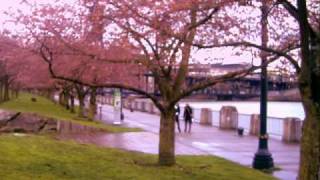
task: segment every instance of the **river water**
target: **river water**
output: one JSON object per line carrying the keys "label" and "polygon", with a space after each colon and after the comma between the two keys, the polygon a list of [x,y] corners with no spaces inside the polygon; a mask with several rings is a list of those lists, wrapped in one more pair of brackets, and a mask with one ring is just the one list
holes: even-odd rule
{"label": "river water", "polygon": [[[240,114],[259,114],[260,105],[259,101],[208,101],[204,102],[188,102],[192,108],[208,108],[215,111],[219,111],[220,110],[222,106],[235,106]],[[304,120],[305,116],[305,115],[302,104],[301,102],[279,102],[271,101],[273,102],[268,102],[267,109],[268,107],[267,116],[270,117],[276,117],[280,118],[291,117],[296,117]],[[184,106],[187,102],[181,102],[180,105]]]}

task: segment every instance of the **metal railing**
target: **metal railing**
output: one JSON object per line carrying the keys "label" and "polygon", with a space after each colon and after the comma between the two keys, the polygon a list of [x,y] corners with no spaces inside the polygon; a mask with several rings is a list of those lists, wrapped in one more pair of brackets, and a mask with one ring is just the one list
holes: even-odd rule
{"label": "metal railing", "polygon": [[238,127],[240,127],[244,128],[244,132],[247,133],[251,132],[250,131],[251,121],[251,115],[249,114],[238,114]]}
{"label": "metal railing", "polygon": [[[267,132],[271,138],[280,140],[283,139],[285,131],[285,118],[267,117]],[[256,128],[260,128],[259,122],[256,121],[256,117],[254,120],[252,114],[244,114],[235,112],[236,117],[235,126],[231,126],[234,128],[243,128],[245,133],[248,134],[253,131],[256,132]],[[138,111],[143,111],[148,113],[159,114],[159,110],[150,102],[142,102],[134,101],[130,104]],[[208,124],[214,127],[219,128],[221,123],[220,111],[213,110],[209,110],[210,121]],[[192,107],[193,111],[193,121],[196,123],[200,123],[202,114],[204,112],[207,114],[204,116],[208,116],[208,110],[204,111],[200,108]],[[180,114],[179,118],[182,120],[184,119],[183,115],[184,113],[184,106],[180,106]],[[296,131],[301,131],[302,123],[296,125]],[[103,102],[109,102],[109,100],[103,99]],[[300,136],[295,139],[300,139]]]}

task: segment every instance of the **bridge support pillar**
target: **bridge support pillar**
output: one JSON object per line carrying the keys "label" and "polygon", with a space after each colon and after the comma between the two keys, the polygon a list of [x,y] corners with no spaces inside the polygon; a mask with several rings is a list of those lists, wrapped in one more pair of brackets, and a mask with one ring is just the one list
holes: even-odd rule
{"label": "bridge support pillar", "polygon": [[133,101],[133,108],[134,110],[138,110],[138,107],[139,105],[137,101]]}
{"label": "bridge support pillar", "polygon": [[207,125],[212,125],[212,114],[210,109],[206,108],[202,108],[201,110],[200,123],[200,124]]}
{"label": "bridge support pillar", "polygon": [[110,95],[108,98],[108,103],[109,105],[113,105],[113,99]]}
{"label": "bridge support pillar", "polygon": [[237,109],[233,106],[223,106],[220,111],[220,126],[219,124],[220,129],[236,129],[238,125],[238,114]]}
{"label": "bridge support pillar", "polygon": [[142,101],[141,103],[140,101],[140,111],[142,112],[146,112],[146,102]]}
{"label": "bridge support pillar", "polygon": [[259,135],[260,131],[260,115],[258,114],[253,114],[251,115],[250,124],[250,135]]}
{"label": "bridge support pillar", "polygon": [[149,112],[152,114],[154,114],[154,106],[152,102],[150,102],[149,105]]}
{"label": "bridge support pillar", "polygon": [[291,142],[299,142],[301,137],[302,131],[302,127],[303,121],[302,121],[298,118],[294,118],[288,117],[283,120],[283,130],[282,141],[290,143]]}

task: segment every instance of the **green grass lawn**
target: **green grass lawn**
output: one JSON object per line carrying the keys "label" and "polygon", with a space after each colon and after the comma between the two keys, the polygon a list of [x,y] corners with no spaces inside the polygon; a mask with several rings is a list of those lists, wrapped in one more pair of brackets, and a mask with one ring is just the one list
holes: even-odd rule
{"label": "green grass lawn", "polygon": [[31,135],[20,137],[9,134],[4,135],[0,135],[0,179],[7,180],[41,179],[48,180],[76,179],[85,180],[103,180],[108,179],[117,180],[121,179],[125,180],[129,179],[140,180],[170,180],[174,179],[189,180],[248,180],[257,179],[261,180],[276,179],[271,176],[255,170],[238,165],[220,158],[209,156],[177,156],[177,165],[170,167],[161,167],[156,165],[157,156],[106,148],[102,148],[92,145],[85,145],[77,144],[71,141],[59,141],[54,139],[49,136],[41,136]]}
{"label": "green grass lawn", "polygon": [[[157,155],[152,155],[109,148],[94,146],[96,145],[81,144],[71,141],[60,141],[53,138],[53,135],[31,135],[17,136],[17,134],[0,134],[0,180],[27,180],[41,179],[48,180],[77,179],[90,180],[121,179],[125,180],[129,179],[146,180],[169,180],[174,179],[189,180],[231,180],[235,179],[240,180],[246,180],[257,179],[261,180],[276,179],[271,176],[263,173],[231,162],[223,159],[211,156],[177,156],[177,165],[170,167],[162,167],[157,165]],[[81,120],[77,120],[76,115],[70,113],[63,108],[42,97],[37,97],[37,102],[31,102],[31,94],[23,94],[18,98],[0,105],[0,109],[5,109],[23,112],[33,112],[41,115],[63,120],[73,121],[85,125],[93,126],[104,129],[110,132],[135,131],[139,129],[133,129],[104,125],[100,123]]]}
{"label": "green grass lawn", "polygon": [[[64,120],[76,122],[76,123],[84,125],[96,127],[105,130],[109,132],[128,132],[141,131],[141,129],[137,128],[128,128],[110,125],[106,125],[102,123],[95,121],[90,121],[83,119],[78,118],[76,114],[73,114],[68,111],[61,106],[43,97],[38,96],[34,96],[30,94],[25,93],[21,93],[19,97],[20,98],[10,100],[10,101],[0,104],[0,109],[5,109],[20,112],[29,112],[36,113],[43,116],[50,117],[60,120]],[[32,97],[36,97],[37,101],[32,103],[31,98]]]}

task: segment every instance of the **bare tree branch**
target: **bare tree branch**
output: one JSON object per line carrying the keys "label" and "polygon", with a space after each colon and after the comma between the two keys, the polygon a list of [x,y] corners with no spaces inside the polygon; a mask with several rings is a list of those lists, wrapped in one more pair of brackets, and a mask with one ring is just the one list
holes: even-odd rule
{"label": "bare tree branch", "polygon": [[54,72],[53,67],[53,54],[50,50],[46,45],[42,44],[40,48],[40,54],[43,59],[48,65],[49,70],[50,74],[54,79],[58,79],[74,83],[86,86],[92,88],[120,88],[129,90],[145,96],[153,101],[155,105],[159,108],[160,111],[164,111],[162,104],[158,101],[157,97],[142,90],[131,86],[119,83],[101,83],[97,85],[97,84],[81,81],[81,80],[69,77],[58,75]]}
{"label": "bare tree branch", "polygon": [[[287,0],[278,0],[277,2],[278,4],[282,4],[292,17],[293,16],[299,23],[299,16],[298,9]],[[310,32],[311,37],[313,37],[319,39],[320,39],[319,34],[318,36],[316,32],[315,32],[310,24],[309,22],[307,25]]]}
{"label": "bare tree branch", "polygon": [[201,19],[197,22],[188,27],[188,30],[191,30],[200,26],[204,24],[211,19],[212,19],[213,15],[217,12],[218,12],[219,8],[214,8],[207,16],[202,19]]}
{"label": "bare tree branch", "polygon": [[272,48],[268,47],[264,47],[260,45],[257,45],[257,44],[245,41],[241,41],[243,42],[232,42],[220,44],[208,45],[197,44],[193,44],[194,46],[200,48],[200,49],[205,48],[216,48],[220,47],[237,46],[252,47],[268,52],[284,57],[289,60],[289,62],[293,65],[297,72],[300,72],[301,70],[301,69],[297,61],[298,60],[296,60],[285,52],[285,50],[276,50]]}
{"label": "bare tree branch", "polygon": [[[192,92],[206,88],[212,86],[216,85],[216,84],[230,80],[238,79],[244,77],[248,75],[256,70],[261,68],[261,66],[252,66],[249,68],[233,72],[210,78],[206,79],[206,81],[199,82],[194,84],[190,87],[188,87],[188,89],[181,92],[180,96],[172,100],[171,103],[172,105],[176,104],[179,100],[192,94]],[[282,56],[275,56],[267,61],[267,64],[269,64],[273,62]]]}

